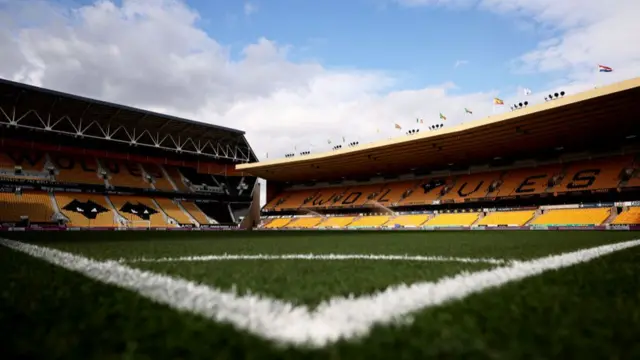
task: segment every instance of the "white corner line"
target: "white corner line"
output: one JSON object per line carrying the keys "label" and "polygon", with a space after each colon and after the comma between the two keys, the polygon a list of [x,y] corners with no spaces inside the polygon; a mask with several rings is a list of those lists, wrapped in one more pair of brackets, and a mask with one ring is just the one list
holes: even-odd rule
{"label": "white corner line", "polygon": [[608,254],[640,245],[640,240],[629,241],[544,257],[529,261],[515,262],[507,266],[471,273],[463,273],[431,282],[392,286],[380,292],[355,298],[336,297],[321,303],[314,311],[305,306],[297,306],[284,301],[253,295],[240,295],[195,283],[187,280],[135,269],[113,261],[103,262],[56,250],[0,238],[0,244],[86,276],[97,281],[127,289],[158,303],[165,304],[171,308],[196,314],[215,321],[232,324],[235,328],[279,343],[317,348],[325,346],[342,339],[351,339],[367,335],[372,326],[407,319],[407,315],[425,308],[464,298],[471,294],[553,270],[583,263]]}
{"label": "white corner line", "polygon": [[451,262],[474,263],[484,263],[498,265],[508,264],[510,260],[490,258],[447,257],[443,256],[401,255],[361,254],[312,254],[228,254],[174,257],[152,258],[121,258],[117,262],[125,263],[154,262],[198,262],[219,261],[242,260],[306,260],[329,261],[361,260],[384,261],[405,261],[428,262]]}

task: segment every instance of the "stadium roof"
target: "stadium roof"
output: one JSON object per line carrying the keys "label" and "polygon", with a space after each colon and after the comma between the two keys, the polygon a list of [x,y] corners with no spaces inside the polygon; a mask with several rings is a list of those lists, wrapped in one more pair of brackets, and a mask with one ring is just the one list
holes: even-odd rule
{"label": "stadium roof", "polygon": [[533,157],[550,149],[564,149],[592,147],[623,141],[625,137],[640,136],[640,77],[608,86],[561,98],[511,112],[493,116],[480,120],[431,132],[425,132],[333,151],[290,158],[278,159],[249,164],[236,165],[238,169],[269,180],[280,181],[315,181],[338,180],[342,177],[352,178],[388,174],[407,173],[416,169],[442,168],[456,164],[472,164],[510,156]]}
{"label": "stadium roof", "polygon": [[255,158],[244,136],[243,131],[162,114],[32,86],[0,78],[0,123],[19,128],[47,131],[62,134],[92,138],[168,150],[195,154],[217,158],[225,158],[247,163]]}

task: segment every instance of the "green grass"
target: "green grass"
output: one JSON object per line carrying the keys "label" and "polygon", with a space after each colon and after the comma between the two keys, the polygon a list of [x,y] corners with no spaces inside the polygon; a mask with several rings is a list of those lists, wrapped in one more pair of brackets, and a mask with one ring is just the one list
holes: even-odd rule
{"label": "green grass", "polygon": [[581,231],[569,232],[547,231],[483,231],[463,232],[459,231],[443,232],[390,232],[374,231],[352,232],[291,232],[182,232],[113,232],[13,233],[10,238],[44,245],[98,259],[134,258],[143,256],[154,257],[172,257],[229,253],[233,254],[338,253],[345,254],[350,253],[432,255],[463,257],[488,257],[518,259],[531,259],[554,253],[573,251],[577,249],[638,238],[640,235],[628,231],[606,232]]}
{"label": "green grass", "polygon": [[386,288],[391,285],[405,283],[409,284],[424,281],[434,281],[440,278],[457,274],[463,271],[476,271],[493,267],[487,264],[446,262],[414,262],[392,261],[386,262],[366,260],[332,261],[285,260],[281,261],[268,260],[196,262],[192,263],[176,262],[162,263],[135,263],[134,267],[193,280],[227,290],[235,286],[238,292],[242,294],[249,292],[267,295],[300,304],[315,305],[334,296],[343,296],[369,294]]}
{"label": "green grass", "polygon": [[[228,326],[174,311],[124,290],[91,281],[84,277],[5,248],[0,248],[0,330],[4,335],[3,358],[86,359],[186,359],[291,358],[344,359],[412,358],[535,359],[635,359],[640,358],[640,275],[640,249],[634,248],[597,259],[588,263],[533,277],[418,313],[410,326],[377,326],[369,336],[359,341],[341,342],[320,350],[303,350],[277,346]],[[10,233],[3,236],[48,246],[101,259],[175,256],[230,253],[234,254],[337,253],[419,254],[464,257],[491,257],[527,259],[640,237],[636,232],[480,232],[342,232],[248,234],[244,233],[161,233],[157,232],[105,233]],[[143,267],[225,287],[235,283],[242,289],[249,289],[309,303],[334,294],[370,292],[392,283],[429,280],[465,269],[474,270],[487,266],[452,263],[373,262],[361,261],[311,262],[287,261],[233,261],[198,263],[134,263],[135,267]]]}

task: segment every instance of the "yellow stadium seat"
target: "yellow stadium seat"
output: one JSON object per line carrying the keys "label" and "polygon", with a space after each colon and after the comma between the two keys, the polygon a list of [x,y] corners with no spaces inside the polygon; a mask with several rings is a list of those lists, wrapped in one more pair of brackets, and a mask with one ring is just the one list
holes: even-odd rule
{"label": "yellow stadium seat", "polygon": [[188,215],[175,203],[171,199],[167,199],[155,198],[156,201],[167,215],[175,220],[180,224],[190,225],[192,222]]}
{"label": "yellow stadium seat", "polygon": [[393,226],[397,225],[405,227],[417,227],[423,225],[429,218],[429,214],[415,214],[411,215],[401,215],[396,217],[388,222],[386,226]]}
{"label": "yellow stadium seat", "polygon": [[589,208],[587,209],[563,209],[549,210],[532,221],[531,225],[576,225],[580,226],[595,225],[600,225],[610,216],[610,208]]}
{"label": "yellow stadium seat", "polygon": [[355,220],[348,225],[350,227],[379,227],[384,225],[390,220],[390,216],[386,215],[377,215],[373,216],[363,216]]}
{"label": "yellow stadium seat", "polygon": [[276,229],[285,227],[292,219],[290,218],[276,218],[278,219],[273,219],[272,221],[265,225],[265,228],[272,229]]}
{"label": "yellow stadium seat", "polygon": [[320,223],[317,227],[336,227],[340,228],[345,227],[355,220],[353,216],[336,216],[334,217],[327,217],[324,221]]}
{"label": "yellow stadium seat", "polygon": [[530,210],[526,211],[515,211],[493,212],[488,214],[483,218],[479,221],[477,225],[494,226],[500,225],[523,226],[530,220],[534,217],[536,211]]}
{"label": "yellow stadium seat", "polygon": [[299,218],[294,218],[291,222],[286,225],[287,228],[312,228],[318,225],[323,219],[322,217],[297,217]]}
{"label": "yellow stadium seat", "polygon": [[206,215],[200,210],[195,203],[189,202],[181,202],[182,207],[201,225],[205,225],[209,224],[209,221]]}
{"label": "yellow stadium seat", "polygon": [[[129,221],[129,226],[134,227],[175,227],[175,225],[168,222],[163,214],[162,209],[158,208],[150,198],[123,196],[110,196],[111,201],[120,215]],[[128,210],[129,204],[140,208]],[[142,213],[145,208],[149,213]]]}
{"label": "yellow stadium seat", "polygon": [[614,220],[611,224],[632,225],[636,225],[640,224],[640,207],[630,207],[625,211],[621,212]]}
{"label": "yellow stadium seat", "polygon": [[445,214],[439,214],[425,223],[425,226],[471,226],[478,219],[479,213],[447,213]]}
{"label": "yellow stadium seat", "polygon": [[26,216],[32,222],[53,222],[53,216],[55,213],[49,194],[42,192],[25,192],[21,195],[17,195],[13,193],[0,193],[0,221],[15,222],[21,221],[21,217]]}
{"label": "yellow stadium seat", "polygon": [[71,227],[117,227],[118,225],[114,220],[114,214],[110,206],[103,195],[76,193],[55,193],[55,197],[58,207],[62,213],[69,221],[67,225]]}

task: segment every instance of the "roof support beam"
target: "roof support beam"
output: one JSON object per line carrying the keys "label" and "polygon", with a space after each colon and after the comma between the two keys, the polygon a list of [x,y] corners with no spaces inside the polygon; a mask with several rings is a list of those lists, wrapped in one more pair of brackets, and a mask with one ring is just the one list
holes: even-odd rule
{"label": "roof support beam", "polygon": [[[35,109],[26,109],[17,117],[15,107],[0,106],[0,122],[18,128],[42,131],[76,137],[83,137],[119,143],[126,143],[130,145],[151,147],[165,150],[192,154],[215,158],[224,158],[243,163],[250,161],[249,152],[239,145],[232,146],[213,140],[203,141],[199,139],[181,136],[175,137],[171,134],[152,131],[131,127],[127,128],[121,125],[114,129],[109,122],[105,124],[98,121],[81,117],[73,117],[67,113],[56,119],[52,113],[42,113]],[[98,128],[99,132],[95,131],[87,133],[88,128]],[[113,136],[121,132],[125,134],[118,139]],[[20,123],[27,119],[32,119],[24,123]],[[186,124],[185,129],[192,125]],[[86,114],[87,107],[82,114]]]}

